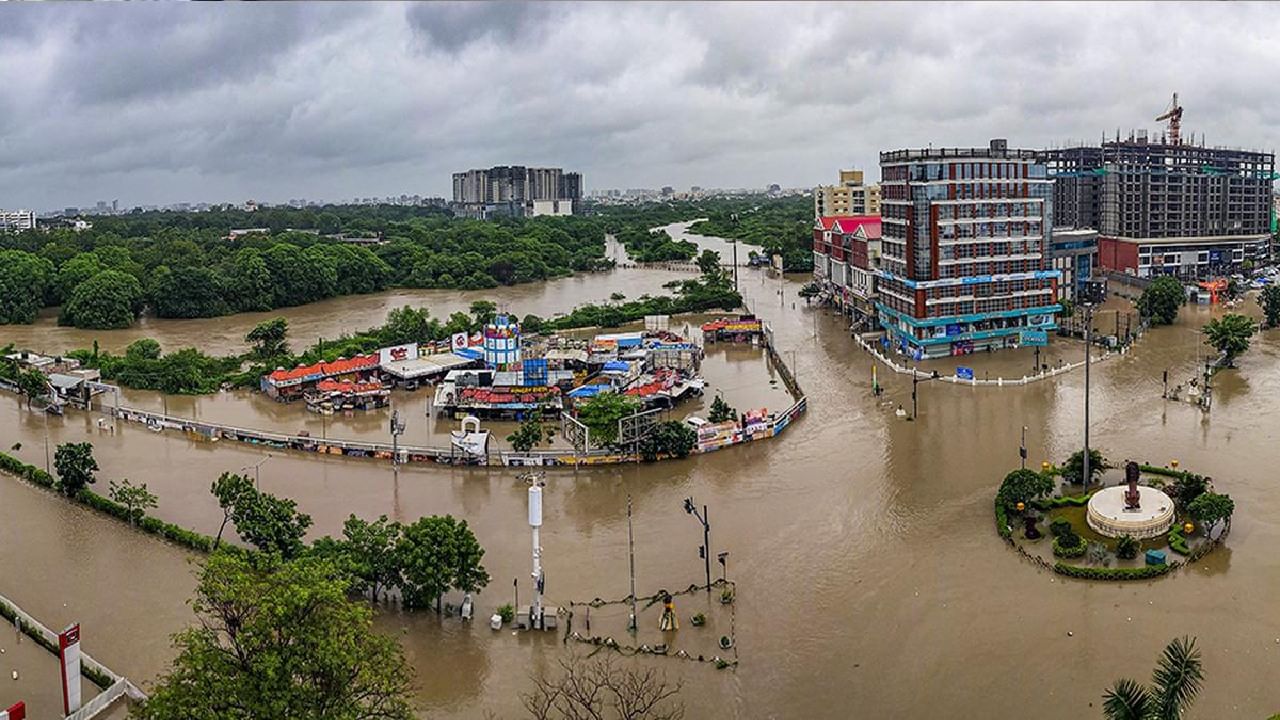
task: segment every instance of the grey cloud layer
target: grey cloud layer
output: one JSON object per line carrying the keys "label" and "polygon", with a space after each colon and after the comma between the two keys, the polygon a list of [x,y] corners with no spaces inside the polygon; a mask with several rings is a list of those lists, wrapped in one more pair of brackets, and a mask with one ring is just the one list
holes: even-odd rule
{"label": "grey cloud layer", "polygon": [[1280,103],[1269,90],[1280,9],[1270,5],[944,4],[434,4],[0,5],[0,206],[50,208],[118,197],[127,204],[202,200],[330,198],[398,193],[446,194],[451,170],[500,163],[556,164],[583,170],[589,187],[809,184],[827,180],[840,165],[874,169],[877,150],[913,145],[982,143],[997,135],[1025,147],[1096,138],[1117,128],[1148,127],[1176,89],[1187,107],[1184,126],[1218,144],[1274,148]]}

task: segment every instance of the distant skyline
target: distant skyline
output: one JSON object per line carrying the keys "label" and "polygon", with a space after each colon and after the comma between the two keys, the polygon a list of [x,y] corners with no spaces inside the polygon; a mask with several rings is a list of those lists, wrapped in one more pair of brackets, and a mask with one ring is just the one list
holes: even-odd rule
{"label": "distant skyline", "polygon": [[618,4],[0,4],[0,208],[48,210],[119,199],[122,206],[412,195],[450,197],[452,171],[511,164],[561,167],[583,173],[585,189],[804,186],[833,182],[840,167],[860,167],[877,180],[879,150],[937,145],[982,146],[993,136],[1030,149],[1098,139],[1134,128],[1160,131],[1156,118],[1177,90],[1185,109],[1183,129],[1214,144],[1273,150],[1280,132],[1280,100],[1271,90],[1280,7],[1268,4]]}

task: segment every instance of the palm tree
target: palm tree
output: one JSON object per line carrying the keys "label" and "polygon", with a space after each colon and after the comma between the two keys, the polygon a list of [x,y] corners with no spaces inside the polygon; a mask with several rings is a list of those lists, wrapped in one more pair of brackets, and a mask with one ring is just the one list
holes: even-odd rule
{"label": "palm tree", "polygon": [[1251,338],[1257,329],[1254,323],[1249,317],[1238,314],[1226,314],[1222,318],[1209,321],[1202,330],[1207,337],[1206,342],[1223,354],[1225,367],[1233,367],[1235,358],[1249,349]]}
{"label": "palm tree", "polygon": [[1202,688],[1203,676],[1200,653],[1195,647],[1195,638],[1176,638],[1167,645],[1153,673],[1151,687],[1146,687],[1128,678],[1119,679],[1105,694],[1103,707],[1105,720],[1179,720],[1186,709],[1191,705]]}

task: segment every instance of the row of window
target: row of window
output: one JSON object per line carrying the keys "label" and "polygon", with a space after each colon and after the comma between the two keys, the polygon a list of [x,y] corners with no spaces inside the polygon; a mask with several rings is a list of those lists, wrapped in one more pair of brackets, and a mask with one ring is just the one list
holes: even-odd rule
{"label": "row of window", "polygon": [[1042,205],[1037,202],[1013,202],[992,200],[994,201],[969,203],[953,205],[945,204],[938,207],[938,220],[949,220],[994,217],[1023,217],[1040,218],[1042,214]]}
{"label": "row of window", "polygon": [[1042,244],[1038,241],[1017,241],[1013,242],[998,242],[948,245],[944,244],[939,246],[938,251],[939,260],[959,260],[983,258],[995,258],[1013,255],[1025,255],[1034,254],[1038,256],[1042,254]]}
{"label": "row of window", "polygon": [[943,265],[939,267],[938,274],[940,279],[950,279],[984,275],[1007,274],[1027,272],[1033,272],[1041,269],[1042,260],[1010,260],[1006,261],[980,262],[958,265]]}
{"label": "row of window", "polygon": [[1039,221],[1008,222],[1002,221],[939,225],[938,230],[939,238],[945,240],[979,238],[993,238],[1039,236],[1042,232]]}

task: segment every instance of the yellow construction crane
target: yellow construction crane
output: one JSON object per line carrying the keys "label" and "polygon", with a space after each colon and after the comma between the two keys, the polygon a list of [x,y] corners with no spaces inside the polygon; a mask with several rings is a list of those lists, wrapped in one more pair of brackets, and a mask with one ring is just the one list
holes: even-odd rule
{"label": "yellow construction crane", "polygon": [[1175,145],[1180,144],[1180,122],[1183,112],[1183,108],[1179,105],[1177,91],[1172,94],[1172,101],[1168,111],[1156,118],[1156,122],[1168,120],[1168,140],[1170,144]]}

